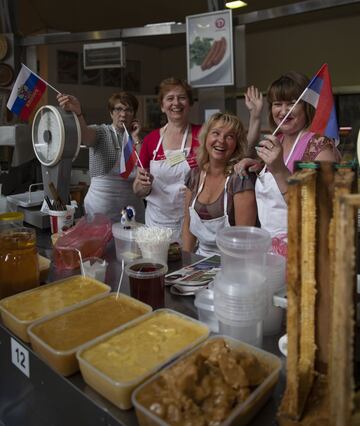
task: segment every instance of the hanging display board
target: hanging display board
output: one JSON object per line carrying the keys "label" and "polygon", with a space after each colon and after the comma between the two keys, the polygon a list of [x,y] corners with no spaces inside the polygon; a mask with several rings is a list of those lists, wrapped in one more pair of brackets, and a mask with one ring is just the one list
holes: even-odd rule
{"label": "hanging display board", "polygon": [[233,56],[233,38],[232,15],[231,10],[220,11],[190,16],[186,17],[187,58],[187,70],[188,82],[194,87],[205,87],[234,85]]}

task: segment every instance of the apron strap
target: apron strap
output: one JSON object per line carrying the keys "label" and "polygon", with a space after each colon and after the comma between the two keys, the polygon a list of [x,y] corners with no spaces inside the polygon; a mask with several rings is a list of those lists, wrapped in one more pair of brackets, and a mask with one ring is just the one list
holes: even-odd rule
{"label": "apron strap", "polygon": [[227,202],[228,198],[227,187],[228,182],[229,182],[230,177],[229,175],[226,179],[224,187],[224,207],[223,205],[224,211],[224,216],[228,215],[227,214]]}
{"label": "apron strap", "polygon": [[205,181],[206,177],[206,172],[202,173],[204,172],[201,172],[200,174],[199,181],[201,178],[201,174],[203,173],[203,178],[202,179],[199,185],[198,190],[191,205],[192,208],[194,208],[196,200],[201,192],[204,186]]}
{"label": "apron strap", "polygon": [[[161,134],[157,145],[155,150],[153,152],[153,161],[155,160],[157,153],[162,143],[166,129],[167,129],[167,123],[164,127],[163,133]],[[184,152],[188,136],[190,125],[188,124],[186,128],[182,139],[181,148],[180,147],[181,152]]]}
{"label": "apron strap", "polygon": [[114,126],[115,125],[111,125],[111,127],[112,131],[110,132],[113,143],[114,143],[115,149],[120,149],[121,147],[119,140],[119,136],[120,136],[116,130]]}

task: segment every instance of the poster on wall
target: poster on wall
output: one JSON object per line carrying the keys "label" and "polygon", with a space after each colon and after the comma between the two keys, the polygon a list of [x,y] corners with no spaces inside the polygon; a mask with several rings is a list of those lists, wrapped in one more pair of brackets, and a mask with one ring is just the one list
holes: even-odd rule
{"label": "poster on wall", "polygon": [[205,87],[234,85],[233,56],[233,40],[232,17],[231,10],[223,10],[204,14],[194,15],[186,17],[187,58],[187,70],[188,82],[194,87]]}

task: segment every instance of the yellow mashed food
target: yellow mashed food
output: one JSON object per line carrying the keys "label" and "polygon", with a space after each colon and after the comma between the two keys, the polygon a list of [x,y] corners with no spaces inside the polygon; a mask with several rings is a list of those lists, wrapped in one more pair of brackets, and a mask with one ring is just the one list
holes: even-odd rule
{"label": "yellow mashed food", "polygon": [[102,283],[87,277],[75,276],[71,278],[57,283],[39,287],[29,293],[21,293],[6,300],[1,301],[1,305],[19,320],[24,321],[33,321],[44,316],[95,296],[108,291],[108,287]]}
{"label": "yellow mashed food", "polygon": [[149,308],[140,304],[136,300],[120,296],[117,300],[115,294],[49,320],[32,328],[32,332],[38,337],[55,350],[63,351],[70,350],[90,340],[115,328],[148,312]]}
{"label": "yellow mashed food", "polygon": [[114,381],[123,382],[133,381],[147,374],[179,351],[183,349],[201,337],[205,337],[209,333],[207,328],[184,318],[168,312],[160,312],[143,321],[135,326],[125,330],[94,346],[83,352],[81,357]]}

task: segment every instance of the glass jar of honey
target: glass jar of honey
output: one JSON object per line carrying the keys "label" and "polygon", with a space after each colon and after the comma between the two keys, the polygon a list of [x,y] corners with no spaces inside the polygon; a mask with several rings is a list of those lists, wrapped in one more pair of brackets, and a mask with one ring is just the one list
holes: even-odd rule
{"label": "glass jar of honey", "polygon": [[39,285],[39,268],[36,243],[36,234],[34,229],[22,227],[10,228],[0,230],[0,299],[12,295],[35,287]]}
{"label": "glass jar of honey", "polygon": [[23,227],[24,216],[24,212],[19,212],[15,211],[17,212],[7,212],[0,214],[0,230],[2,230],[10,228],[14,228]]}

